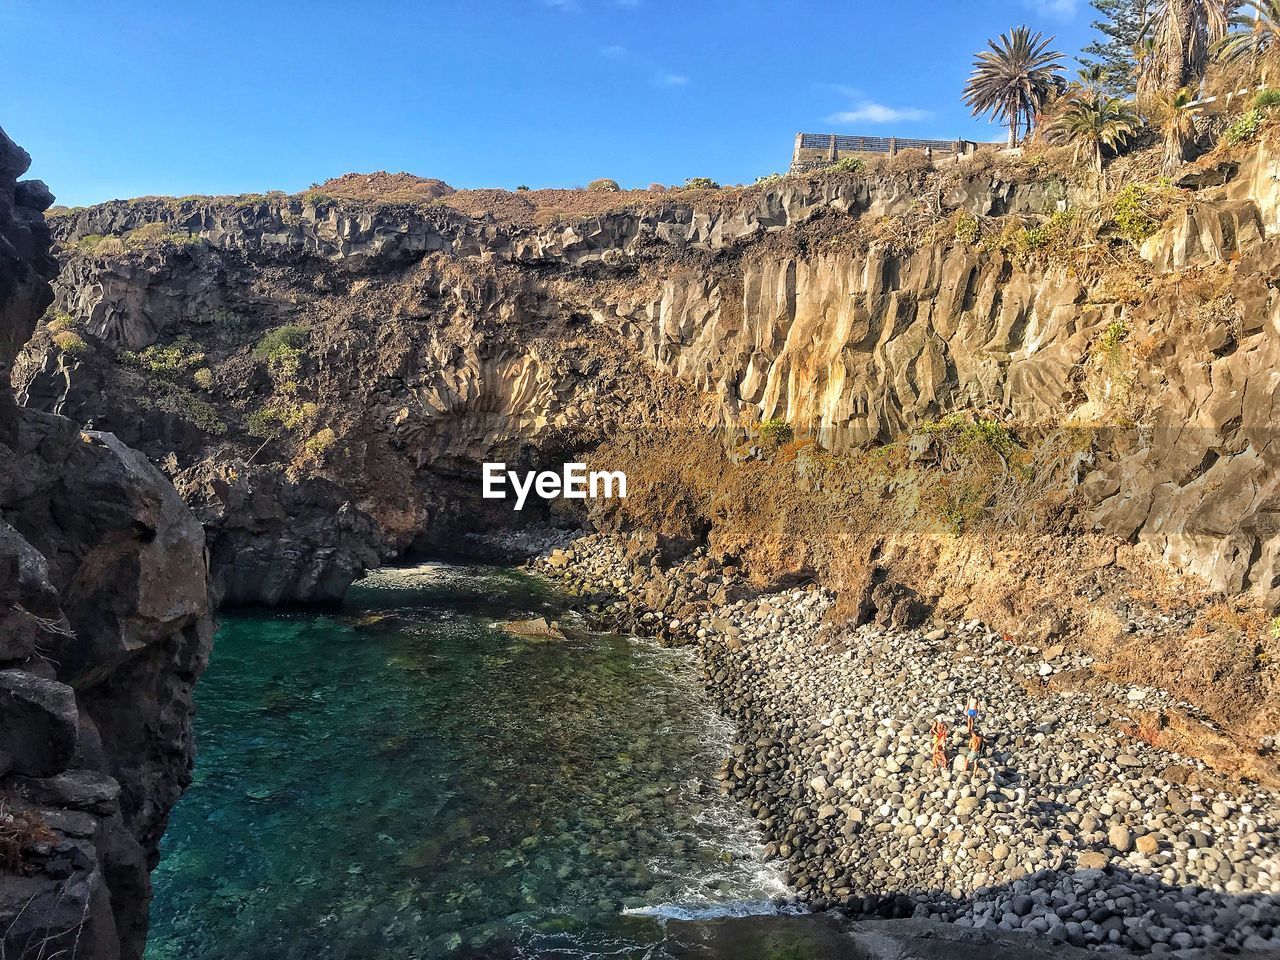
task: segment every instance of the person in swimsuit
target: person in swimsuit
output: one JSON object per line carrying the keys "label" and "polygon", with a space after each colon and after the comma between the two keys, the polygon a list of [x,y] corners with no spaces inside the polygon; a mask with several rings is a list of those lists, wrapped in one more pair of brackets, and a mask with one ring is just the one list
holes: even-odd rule
{"label": "person in swimsuit", "polygon": [[942,769],[948,767],[948,759],[946,750],[947,728],[944,722],[940,719],[935,721],[931,729],[933,736],[933,745],[932,758],[935,769]]}
{"label": "person in swimsuit", "polygon": [[975,731],[969,737],[968,748],[964,754],[962,764],[962,770],[968,772],[972,763],[972,773],[978,773],[979,760],[984,746],[984,739]]}
{"label": "person in swimsuit", "polygon": [[973,733],[975,729],[976,722],[980,706],[980,702],[975,696],[971,695],[968,699],[965,712],[968,732]]}

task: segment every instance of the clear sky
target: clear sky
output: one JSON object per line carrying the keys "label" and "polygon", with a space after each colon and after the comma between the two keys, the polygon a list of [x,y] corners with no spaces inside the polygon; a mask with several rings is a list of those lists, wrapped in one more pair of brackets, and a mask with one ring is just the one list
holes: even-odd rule
{"label": "clear sky", "polygon": [[574,186],[606,175],[631,188],[707,175],[725,183],[747,182],[787,166],[795,131],[999,140],[1001,130],[970,117],[959,96],[974,54],[991,37],[1021,22],[1058,36],[1058,48],[1071,55],[1091,38],[1087,0],[828,0],[342,0],[211,0],[0,0],[0,125],[36,158],[30,175],[45,179],[62,203],[75,205],[137,195],[295,191],[348,171],[402,170],[443,179],[457,187]]}

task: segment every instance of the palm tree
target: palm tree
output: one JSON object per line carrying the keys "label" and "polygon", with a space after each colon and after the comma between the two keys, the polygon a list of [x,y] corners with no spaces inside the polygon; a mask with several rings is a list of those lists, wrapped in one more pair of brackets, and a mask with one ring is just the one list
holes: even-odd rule
{"label": "palm tree", "polygon": [[1188,88],[1183,87],[1172,93],[1151,95],[1144,103],[1144,112],[1161,127],[1165,134],[1165,148],[1164,167],[1166,172],[1170,172],[1181,163],[1191,159],[1196,136],[1195,116],[1188,106],[1195,97]]}
{"label": "palm tree", "polygon": [[1078,164],[1087,155],[1098,178],[1099,194],[1103,184],[1103,149],[1116,149],[1138,129],[1140,121],[1131,103],[1121,98],[1077,95],[1073,96],[1047,130],[1051,142],[1075,145],[1075,159]]}
{"label": "palm tree", "polygon": [[1229,23],[1233,29],[1218,41],[1215,51],[1220,58],[1226,61],[1245,61],[1256,69],[1261,67],[1261,82],[1266,84],[1269,55],[1280,49],[1276,42],[1280,37],[1280,0],[1242,0],[1241,6],[1253,12],[1238,11],[1231,16]]}
{"label": "palm tree", "polygon": [[973,71],[964,89],[964,101],[976,116],[987,112],[1009,127],[1009,147],[1017,146],[1021,127],[1030,133],[1037,114],[1057,88],[1062,54],[1049,49],[1054,37],[1045,39],[1040,32],[1033,33],[1025,26],[1018,26],[995,41],[987,41],[990,48],[975,56]]}
{"label": "palm tree", "polygon": [[1077,72],[1076,77],[1071,86],[1090,95],[1096,95],[1102,91],[1111,79],[1105,67],[1101,64],[1090,64],[1081,67]]}
{"label": "palm tree", "polygon": [[1136,95],[1140,102],[1147,92],[1148,78],[1151,73],[1156,56],[1155,41],[1147,32],[1143,34],[1133,48],[1134,67],[1131,78]]}
{"label": "palm tree", "polygon": [[1238,5],[1236,0],[1162,0],[1154,17],[1147,25],[1154,43],[1153,54],[1146,63],[1147,68],[1140,79],[1139,93],[1143,96],[1164,92],[1168,93],[1183,87],[1195,88],[1204,74],[1212,48],[1227,32],[1230,9]]}

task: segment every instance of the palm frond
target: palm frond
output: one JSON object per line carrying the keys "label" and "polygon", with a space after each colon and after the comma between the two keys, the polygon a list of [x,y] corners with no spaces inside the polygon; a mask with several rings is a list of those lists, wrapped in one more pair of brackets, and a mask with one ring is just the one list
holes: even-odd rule
{"label": "palm frond", "polygon": [[1152,56],[1145,63],[1139,91],[1144,95],[1196,85],[1203,76],[1215,46],[1228,33],[1232,11],[1239,5],[1235,0],[1162,0],[1155,17],[1150,23],[1153,46]]}
{"label": "palm frond", "polygon": [[1054,39],[1019,25],[995,40],[988,41],[989,48],[976,55],[971,75],[965,87],[963,99],[975,116],[988,113],[1010,127],[1012,143],[1016,139],[1019,126],[1025,124],[1028,130],[1034,122],[1034,118],[1058,87],[1062,54],[1051,49]]}
{"label": "palm frond", "polygon": [[[1229,18],[1229,31],[1214,44],[1214,53],[1219,59],[1229,62],[1257,62],[1271,50],[1280,36],[1280,0],[1244,0],[1241,10]],[[1245,9],[1253,11],[1246,14]]]}
{"label": "palm frond", "polygon": [[1119,98],[1075,95],[1071,99],[1045,133],[1050,143],[1074,145],[1076,163],[1088,155],[1097,171],[1101,175],[1103,150],[1117,150],[1139,129],[1141,122],[1133,103]]}

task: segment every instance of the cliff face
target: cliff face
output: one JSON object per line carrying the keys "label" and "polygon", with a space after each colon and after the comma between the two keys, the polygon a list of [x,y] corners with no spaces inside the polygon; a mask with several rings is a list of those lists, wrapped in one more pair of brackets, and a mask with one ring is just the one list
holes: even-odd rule
{"label": "cliff face", "polygon": [[[1109,450],[1078,478],[1095,529],[1139,543],[1224,592],[1251,591],[1272,607],[1280,600],[1274,522],[1275,455],[1269,442],[1278,308],[1268,280],[1276,271],[1274,159],[1262,148],[1220,186],[1184,194],[1182,209],[1143,249],[1150,265],[1111,276],[958,238],[938,225],[957,212],[994,222],[1041,222],[1073,197],[1058,181],[1007,183],[982,174],[941,178],[787,180],[728,201],[656,202],[550,228],[473,219],[442,205],[412,208],[308,198],[116,202],[71,213],[57,221],[63,252],[56,304],[88,339],[87,350],[66,353],[39,338],[21,365],[24,402],[114,430],[168,467],[209,528],[215,566],[232,600],[273,600],[337,596],[359,569],[412,543],[448,542],[458,531],[459,499],[471,526],[477,462],[486,459],[534,459],[635,428],[696,394],[714,401],[722,427],[779,416],[834,451],[896,440],[953,411],[983,411],[1027,425],[1078,424],[1111,431]],[[252,347],[265,331],[288,323],[307,329],[295,366],[282,373]],[[143,351],[185,335],[192,366],[178,373],[111,359],[115,350]],[[252,540],[267,567],[291,572],[235,584],[228,570]],[[209,464],[232,459],[271,465],[248,491]],[[254,411],[289,406],[307,415],[251,438]],[[292,547],[280,547],[283,518],[307,530]],[[333,482],[323,495],[299,488],[315,476]],[[199,363],[212,368],[207,388],[189,381]],[[348,519],[322,531],[336,503]]]}
{"label": "cliff face", "polygon": [[[60,269],[53,309],[14,368],[21,402],[116,434],[162,466],[206,527],[215,584],[227,603],[336,599],[363,570],[411,548],[453,549],[474,531],[507,530],[546,513],[479,498],[479,463],[499,459],[525,469],[610,445],[642,481],[625,508],[598,511],[593,522],[634,536],[641,562],[665,564],[698,544],[745,566],[760,585],[816,575],[850,598],[850,612],[939,608],[1050,642],[1075,636],[1132,682],[1165,684],[1248,738],[1270,736],[1280,718],[1279,683],[1255,629],[1227,653],[1203,653],[1218,625],[1137,612],[1170,572],[1203,578],[1203,589],[1173,585],[1159,601],[1232,599],[1274,609],[1280,599],[1273,416],[1280,307],[1272,280],[1280,270],[1275,144],[1259,144],[1170,186],[1139,183],[1104,201],[1033,169],[1013,174],[976,167],[867,180],[848,175],[790,179],[745,190],[643,197],[602,213],[557,220],[472,215],[452,194],[415,207],[324,196],[122,200],[57,217]],[[760,459],[759,423],[779,418],[838,457],[878,450],[900,473],[841,485],[790,446],[769,475],[746,468]],[[945,465],[972,455],[975,440],[989,456],[991,491]],[[1035,503],[1022,512],[987,495],[1033,487]],[[929,532],[919,529],[929,499],[946,501]],[[976,514],[1004,533],[965,535]],[[849,515],[853,502],[882,515],[879,525]]]}
{"label": "cliff face", "polygon": [[[529,465],[651,423],[667,409],[689,409],[701,389],[721,387],[727,410],[741,406],[774,364],[780,334],[794,319],[775,312],[727,330],[728,317],[795,304],[795,257],[749,265],[745,253],[784,235],[912,211],[919,197],[909,181],[865,183],[847,179],[758,191],[739,207],[707,210],[676,201],[620,210],[556,229],[475,220],[445,207],[386,207],[318,198],[120,202],[71,213],[59,220],[63,267],[55,304],[86,349],[61,351],[44,332],[20,363],[22,402],[115,432],[167,468],[208,529],[216,582],[231,603],[337,598],[360,570],[411,546],[449,546],[470,529],[511,524],[511,509],[477,500],[477,463],[498,459]],[[945,200],[980,214],[1055,209],[1061,190],[986,181],[953,184]],[[296,353],[273,361],[262,348],[267,333],[297,326],[305,331]],[[175,344],[183,354],[166,367],[156,352]],[[756,301],[735,306],[745,281]],[[210,371],[202,387],[191,379],[202,364]],[[817,261],[802,268],[825,277],[827,268]]]}
{"label": "cliff face", "polygon": [[109,434],[86,430],[67,419],[17,405],[7,383],[11,363],[52,297],[48,283],[56,271],[42,212],[53,198],[39,181],[17,182],[30,159],[0,131],[0,451],[0,811],[13,836],[0,855],[0,952],[7,956],[52,956],[63,949],[88,958],[141,957],[146,927],[150,871],[169,810],[188,782],[193,751],[191,739],[192,688],[204,665],[212,636],[203,532],[171,484],[147,459]]}

